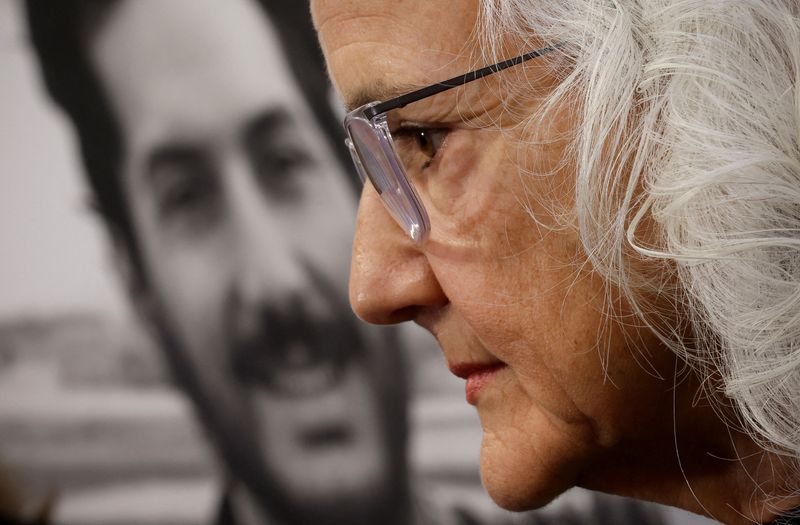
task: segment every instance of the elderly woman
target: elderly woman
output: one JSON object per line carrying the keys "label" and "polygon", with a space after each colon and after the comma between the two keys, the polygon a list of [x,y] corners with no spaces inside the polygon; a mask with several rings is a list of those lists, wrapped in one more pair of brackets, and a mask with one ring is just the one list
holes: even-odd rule
{"label": "elderly woman", "polygon": [[350,111],[345,121],[355,165],[365,181],[354,244],[350,292],[356,314],[375,324],[415,321],[436,335],[452,373],[466,379],[466,400],[477,407],[484,431],[481,462],[484,484],[497,503],[514,510],[542,505],[573,485],[684,507],[728,523],[790,523],[800,504],[800,5],[796,0],[347,0],[313,0],[312,11],[335,85]]}

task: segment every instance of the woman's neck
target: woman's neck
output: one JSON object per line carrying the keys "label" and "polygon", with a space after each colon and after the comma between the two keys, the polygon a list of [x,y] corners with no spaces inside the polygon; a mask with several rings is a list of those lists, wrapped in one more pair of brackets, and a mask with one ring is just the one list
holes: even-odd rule
{"label": "woman's neck", "polygon": [[732,525],[770,522],[800,505],[800,474],[796,460],[764,450],[746,433],[734,431],[725,421],[735,421],[732,410],[712,408],[710,402],[698,403],[697,388],[687,388],[685,382],[667,412],[658,412],[654,406],[654,413],[676,414],[672,421],[662,421],[650,432],[644,432],[633,441],[618,443],[598,456],[600,460],[592,464],[580,482],[583,487],[683,508]]}

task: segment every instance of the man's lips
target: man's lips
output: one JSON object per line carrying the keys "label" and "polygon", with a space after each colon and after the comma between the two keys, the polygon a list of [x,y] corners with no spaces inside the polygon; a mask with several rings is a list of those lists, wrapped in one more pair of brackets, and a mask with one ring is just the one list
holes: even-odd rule
{"label": "man's lips", "polygon": [[493,378],[496,373],[507,366],[504,362],[494,362],[492,363],[457,363],[449,366],[452,373],[458,377],[466,380],[465,391],[467,402],[472,405],[476,405],[479,393],[488,383]]}

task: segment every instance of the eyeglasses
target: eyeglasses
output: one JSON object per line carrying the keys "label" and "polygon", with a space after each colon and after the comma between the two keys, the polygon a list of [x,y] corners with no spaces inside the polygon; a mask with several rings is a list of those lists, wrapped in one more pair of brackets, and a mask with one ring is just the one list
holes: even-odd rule
{"label": "eyeglasses", "polygon": [[370,181],[393,218],[415,243],[423,244],[430,233],[430,222],[428,213],[408,177],[403,163],[395,147],[389,127],[386,113],[391,111],[495,73],[558,49],[563,44],[558,44],[536,50],[420,89],[383,102],[371,102],[348,113],[343,122],[348,137],[345,141],[362,182]]}

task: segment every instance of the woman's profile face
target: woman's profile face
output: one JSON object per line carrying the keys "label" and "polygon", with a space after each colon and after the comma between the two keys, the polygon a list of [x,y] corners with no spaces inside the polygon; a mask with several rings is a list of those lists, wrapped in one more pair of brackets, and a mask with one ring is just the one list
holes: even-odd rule
{"label": "woman's profile face", "polygon": [[[480,465],[484,483],[493,498],[505,508],[520,509],[541,505],[575,484],[615,491],[656,469],[668,469],[674,458],[653,457],[653,451],[671,447],[673,433],[672,406],[685,400],[673,398],[674,358],[593,272],[583,254],[577,230],[562,214],[571,209],[575,173],[564,160],[568,141],[555,139],[577,120],[577,108],[565,102],[540,128],[523,130],[497,101],[502,81],[480,81],[463,91],[455,90],[398,110],[390,119],[394,126],[423,128],[433,140],[433,147],[418,135],[409,141],[425,162],[424,178],[416,180],[416,188],[430,215],[432,232],[427,244],[415,246],[389,215],[372,186],[367,183],[361,198],[351,272],[350,295],[355,312],[369,322],[390,323],[413,320],[433,332],[451,369],[467,379],[467,399],[477,407],[484,431]],[[365,0],[348,2],[316,1],[311,6],[333,80],[345,103],[352,107],[369,99],[378,100],[469,71],[486,64],[470,58],[477,12],[475,1],[413,0],[404,3]],[[555,82],[547,71],[547,56],[525,66],[525,79],[545,95]],[[686,432],[705,432],[705,427],[693,421]],[[509,57],[531,50],[509,47]],[[705,418],[690,412],[685,419]],[[488,122],[502,123],[502,132]]]}

